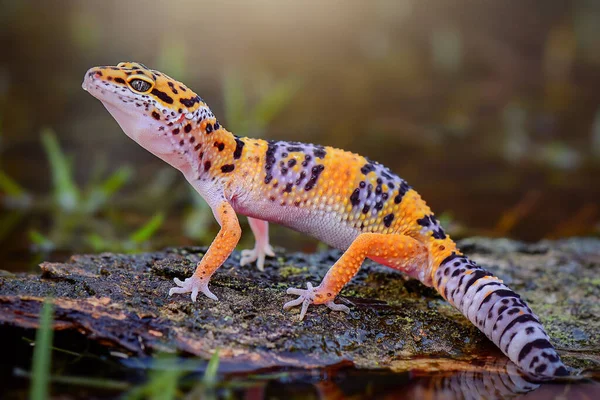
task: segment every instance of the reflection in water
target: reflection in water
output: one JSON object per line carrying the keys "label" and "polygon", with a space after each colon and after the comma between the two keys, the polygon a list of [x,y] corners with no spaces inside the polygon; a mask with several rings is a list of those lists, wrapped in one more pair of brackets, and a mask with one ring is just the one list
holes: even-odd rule
{"label": "reflection in water", "polygon": [[349,361],[323,368],[307,369],[291,369],[279,367],[255,370],[251,365],[243,365],[236,362],[224,361],[219,364],[220,380],[217,387],[207,387],[205,379],[206,361],[198,358],[168,358],[163,360],[154,358],[131,358],[120,361],[131,371],[140,368],[159,371],[177,369],[191,373],[181,382],[180,391],[187,393],[187,398],[198,398],[197,394],[202,393],[208,397],[252,400],[275,399],[302,399],[306,398],[325,400],[362,399],[504,399],[524,398],[531,400],[561,399],[588,400],[600,399],[600,371],[590,371],[584,376],[572,377],[550,382],[536,382],[519,371],[516,366],[505,357],[483,356],[478,359],[467,361],[428,358],[404,360],[399,360],[392,370],[357,369]]}
{"label": "reflection in water", "polygon": [[[436,363],[437,367],[432,375],[431,369],[421,369],[425,363],[417,361],[417,369],[407,373],[387,374],[377,377],[372,376],[362,385],[354,385],[348,386],[347,382],[362,380],[360,373],[355,377],[347,377],[341,380],[331,380],[320,382],[315,385],[320,399],[361,398],[365,396],[388,399],[409,398],[422,399],[510,399],[538,389],[540,385],[521,373],[514,364],[507,359],[503,359],[481,365],[474,365],[470,363],[451,360],[440,361],[436,360],[422,360]],[[353,391],[351,386],[355,388],[360,387],[359,391]],[[348,393],[349,388],[352,393]]]}
{"label": "reflection in water", "polygon": [[493,365],[497,368],[480,368],[462,371],[449,375],[432,376],[419,380],[410,392],[410,397],[421,398],[426,397],[434,399],[489,399],[493,398],[502,399],[514,398],[518,395],[530,392],[539,388],[540,384],[536,383],[526,376],[519,372],[515,364],[507,360],[503,365]]}

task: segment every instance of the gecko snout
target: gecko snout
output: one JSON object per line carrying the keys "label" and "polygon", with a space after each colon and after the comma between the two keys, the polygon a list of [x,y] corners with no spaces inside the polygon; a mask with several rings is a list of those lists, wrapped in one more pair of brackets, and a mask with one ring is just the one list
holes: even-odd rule
{"label": "gecko snout", "polygon": [[86,91],[88,91],[89,85],[97,79],[98,79],[102,76],[102,72],[96,67],[89,69],[84,76],[84,79],[82,83],[82,88]]}

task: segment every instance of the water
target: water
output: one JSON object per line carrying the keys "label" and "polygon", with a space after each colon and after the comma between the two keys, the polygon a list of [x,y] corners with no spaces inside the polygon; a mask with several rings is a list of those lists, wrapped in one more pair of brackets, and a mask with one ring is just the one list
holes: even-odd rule
{"label": "water", "polygon": [[[533,382],[519,374],[514,365],[504,357],[484,357],[467,361],[444,359],[425,359],[399,360],[407,369],[394,371],[387,369],[357,369],[349,361],[327,367],[304,370],[289,368],[276,368],[256,370],[250,365],[221,362],[218,371],[216,386],[207,385],[205,377],[206,361],[192,358],[173,358],[169,356],[156,358],[129,358],[126,354],[96,344],[75,333],[57,334],[52,364],[53,383],[51,392],[53,396],[69,399],[90,398],[108,399],[135,393],[150,379],[157,379],[170,371],[177,371],[179,392],[191,396],[201,394],[215,398],[242,399],[333,399],[354,398],[391,399],[480,399],[511,399],[515,398],[538,399],[596,399],[600,394],[600,372],[544,383]],[[28,341],[33,335],[22,330],[11,329],[5,337],[9,346],[5,347],[1,372],[4,379],[3,398],[25,398],[29,381],[27,374],[32,349]]]}

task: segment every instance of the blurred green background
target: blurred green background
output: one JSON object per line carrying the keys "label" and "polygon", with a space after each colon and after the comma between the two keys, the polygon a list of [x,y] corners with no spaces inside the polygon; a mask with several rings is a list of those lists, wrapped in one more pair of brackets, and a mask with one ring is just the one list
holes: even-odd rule
{"label": "blurred green background", "polygon": [[[524,1],[406,0],[285,2],[276,0],[207,2],[201,1],[0,1],[0,250],[4,270],[29,269],[39,258],[61,258],[78,251],[137,251],[171,245],[210,244],[216,228],[211,212],[179,175],[126,137],[102,105],[80,88],[84,73],[89,67],[136,60],[185,82],[208,102],[225,127],[239,135],[319,143],[353,150],[387,165],[417,188],[454,236],[476,235],[504,236],[528,240],[600,233],[600,2],[592,0],[566,1]],[[314,250],[316,242],[282,228],[273,228],[273,242],[291,249]],[[253,245],[249,233],[241,246]]]}

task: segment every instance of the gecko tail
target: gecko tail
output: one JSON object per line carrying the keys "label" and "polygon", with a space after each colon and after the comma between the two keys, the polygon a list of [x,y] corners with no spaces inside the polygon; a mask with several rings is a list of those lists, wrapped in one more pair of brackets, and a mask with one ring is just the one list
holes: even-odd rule
{"label": "gecko tail", "polygon": [[442,261],[434,276],[434,286],[438,292],[463,314],[477,327],[512,361],[526,373],[541,379],[570,375],[550,341],[538,318],[520,297],[500,280],[464,256],[454,253]]}

